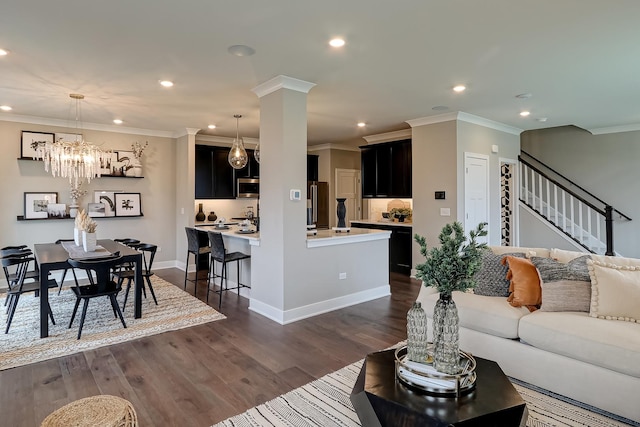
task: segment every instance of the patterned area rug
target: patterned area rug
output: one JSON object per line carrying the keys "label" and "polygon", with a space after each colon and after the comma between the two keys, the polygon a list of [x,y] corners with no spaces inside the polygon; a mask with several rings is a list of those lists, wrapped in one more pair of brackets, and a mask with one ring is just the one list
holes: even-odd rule
{"label": "patterned area rug", "polygon": [[[63,289],[61,294],[57,296],[57,289],[50,292],[49,299],[57,325],[49,325],[49,338],[39,339],[39,299],[30,294],[26,294],[21,297],[8,334],[4,334],[7,317],[4,305],[5,297],[0,298],[0,370],[10,368],[131,340],[168,331],[175,330],[223,319],[225,316],[181,289],[157,277],[151,277],[158,302],[157,307],[147,289],[148,298],[142,298],[142,319],[133,319],[133,289],[131,289],[124,315],[127,328],[123,328],[120,320],[115,318],[107,297],[90,300],[81,339],[77,340],[77,336],[82,306],[80,306],[72,327],[68,329],[69,323],[76,297],[69,289]],[[117,297],[121,307],[124,297],[124,291]]]}
{"label": "patterned area rug", "polygon": [[[215,425],[214,427],[263,427],[267,426],[286,427],[325,427],[332,426],[359,427],[361,424],[349,398],[363,362],[359,361],[263,404]],[[581,427],[585,426],[600,427],[617,427],[629,425],[639,426],[639,423],[625,423],[534,390],[518,384],[514,385],[527,404],[529,416],[526,426],[531,427]]]}

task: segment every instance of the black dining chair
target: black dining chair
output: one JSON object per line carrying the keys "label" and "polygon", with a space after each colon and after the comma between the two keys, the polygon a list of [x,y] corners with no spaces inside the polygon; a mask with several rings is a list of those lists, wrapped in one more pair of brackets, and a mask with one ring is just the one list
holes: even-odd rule
{"label": "black dining chair", "polygon": [[[78,286],[78,282],[77,277],[73,268],[69,267],[64,269],[63,272],[59,285],[58,290],[58,295],[60,295],[62,288],[64,282],[68,271],[71,270],[74,280],[76,286]],[[55,241],[55,244],[61,244],[64,242],[74,242],[74,239],[59,239]]]}
{"label": "black dining chair", "polygon": [[[211,281],[215,282],[215,277],[220,277],[220,290],[215,292],[219,292],[219,309],[221,308],[222,294],[225,291],[237,289],[238,295],[241,287],[250,288],[250,286],[240,282],[241,277],[240,260],[249,259],[250,255],[240,252],[234,252],[228,253],[225,247],[224,241],[221,233],[209,231],[208,235],[211,247],[210,265],[209,269],[210,273],[207,283],[207,303],[211,286]],[[227,264],[231,262],[236,262],[236,270],[237,274],[236,287],[228,288],[228,281]],[[215,262],[221,263],[221,274],[216,276],[215,269]]]}
{"label": "black dining chair", "polygon": [[[207,272],[207,278],[209,275],[209,268],[210,264],[208,259],[211,249],[207,232],[189,227],[185,227],[187,238],[187,258],[185,268],[185,272],[184,289],[186,289],[187,280],[194,283],[194,296],[197,292],[198,272],[200,271],[201,257],[206,256]],[[194,280],[188,279],[189,258],[192,253],[195,257],[196,270]]]}
{"label": "black dining chair", "polygon": [[[152,271],[152,267],[157,250],[157,245],[142,243],[138,243],[135,247],[138,251],[142,252],[143,265],[142,278],[143,276],[142,290],[146,299],[146,287],[147,285],[157,306],[158,304],[157,299],[151,282],[150,277],[154,275]],[[123,270],[113,275],[118,278],[119,285],[122,286],[124,280],[127,279],[127,285],[125,293],[125,298],[122,306],[122,310],[124,312],[131,285],[134,281],[135,277],[135,271],[131,270]]]}
{"label": "black dining chair", "polygon": [[[21,295],[32,292],[39,294],[40,290],[40,281],[31,278],[29,282],[25,282],[30,262],[35,261],[32,256],[12,255],[6,255],[1,261],[6,275],[6,271],[13,268],[15,269],[15,279],[8,282],[7,296],[8,306],[8,315],[5,335],[9,332],[10,327]],[[57,287],[57,282],[52,279],[48,279],[47,288],[53,288]],[[55,321],[51,307],[48,303],[48,315],[55,326]]]}
{"label": "black dining chair", "polygon": [[[98,259],[81,260],[69,259],[68,263],[74,268],[86,270],[90,283],[87,285],[82,285],[71,288],[76,296],[76,301],[68,328],[71,328],[77,312],[80,302],[84,302],[78,333],[77,339],[80,339],[86,315],[89,300],[105,296],[109,298],[115,317],[120,319],[124,328],[127,328],[126,324],[119,306],[116,300],[116,296],[121,290],[121,284],[111,279],[112,269],[117,270],[123,263],[122,256],[117,252],[111,256]],[[96,273],[94,278],[92,273]]]}

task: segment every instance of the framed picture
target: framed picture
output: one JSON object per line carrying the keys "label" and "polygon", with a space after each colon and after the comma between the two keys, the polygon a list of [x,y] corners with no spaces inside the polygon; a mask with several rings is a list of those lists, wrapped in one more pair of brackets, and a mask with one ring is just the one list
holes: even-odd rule
{"label": "framed picture", "polygon": [[66,218],[67,216],[67,207],[68,206],[63,203],[50,203],[47,205],[47,209],[48,217],[51,218]]}
{"label": "framed picture", "polygon": [[141,197],[140,193],[114,193],[115,212],[115,216],[142,216],[141,205]]}
{"label": "framed picture", "polygon": [[105,152],[102,157],[100,167],[100,171],[101,175],[112,175],[114,165],[117,161],[117,153],[113,152]]}
{"label": "framed picture", "polygon": [[22,131],[21,146],[21,154],[20,154],[22,158],[35,158],[36,154],[36,149],[39,144],[52,143],[54,142],[54,133],[40,132]]}
{"label": "framed picture", "polygon": [[88,203],[87,210],[89,217],[105,217],[105,204],[101,203]]}
{"label": "framed picture", "polygon": [[55,141],[58,142],[82,142],[83,138],[83,134],[63,133],[56,133],[55,136]]}
{"label": "framed picture", "polygon": [[58,194],[55,192],[47,193],[24,192],[24,219],[44,219],[48,218],[48,205],[57,203]]}
{"label": "framed picture", "polygon": [[104,204],[104,217],[111,217],[115,216],[115,204],[114,193],[123,193],[123,190],[95,190],[94,193],[94,202]]}

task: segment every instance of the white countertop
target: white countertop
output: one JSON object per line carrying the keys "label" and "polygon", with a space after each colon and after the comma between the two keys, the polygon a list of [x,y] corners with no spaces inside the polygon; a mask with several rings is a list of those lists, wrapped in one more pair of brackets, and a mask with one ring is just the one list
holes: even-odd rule
{"label": "white countertop", "polygon": [[[228,229],[219,229],[215,226],[211,225],[196,225],[195,228],[203,231],[211,231],[220,232],[224,236],[228,237],[248,240],[250,245],[259,246],[260,238],[260,233],[256,232],[251,234],[242,234],[238,233],[240,227],[236,225],[230,225]],[[255,227],[251,226],[251,230],[255,230]]]}
{"label": "white countertop", "polygon": [[391,231],[360,228],[351,228],[349,232],[338,232],[331,230],[318,230],[317,235],[307,235],[307,247],[310,248],[317,247],[338,245],[361,242],[384,239],[390,239]]}
{"label": "white countertop", "polygon": [[400,222],[380,221],[368,220],[364,219],[366,220],[355,220],[351,221],[352,225],[353,223],[364,224],[369,224],[376,225],[406,227],[412,227],[412,223],[410,222]]}

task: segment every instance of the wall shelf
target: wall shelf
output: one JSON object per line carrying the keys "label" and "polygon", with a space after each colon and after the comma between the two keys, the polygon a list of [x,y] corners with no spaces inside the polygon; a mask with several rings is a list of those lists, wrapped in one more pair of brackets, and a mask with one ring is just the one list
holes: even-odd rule
{"label": "wall shelf", "polygon": [[[17,221],[44,221],[53,220],[51,221],[67,220],[71,219],[75,220],[76,219],[69,216],[62,217],[40,218],[26,218],[22,215],[17,215]],[[145,215],[143,214],[139,215],[115,216],[94,217],[90,217],[95,220],[106,219],[112,219],[133,218],[137,218],[142,217]]]}

